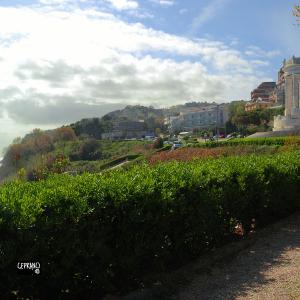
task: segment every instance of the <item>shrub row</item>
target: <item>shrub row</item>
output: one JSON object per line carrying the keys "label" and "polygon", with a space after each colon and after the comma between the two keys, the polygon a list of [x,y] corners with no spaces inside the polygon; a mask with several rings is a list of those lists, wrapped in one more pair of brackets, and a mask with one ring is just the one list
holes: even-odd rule
{"label": "shrub row", "polygon": [[119,157],[101,165],[100,170],[108,169],[109,168],[119,164],[126,161],[130,161],[136,159],[142,155],[138,154],[129,154],[131,155],[127,155]]}
{"label": "shrub row", "polygon": [[[233,228],[238,222],[242,223],[247,233],[253,218],[261,226],[295,211],[299,208],[300,178],[300,151],[269,156],[230,157],[205,161],[182,163],[174,162],[155,166],[141,165],[134,167],[127,172],[117,170],[101,174],[85,174],[81,176],[56,175],[44,181],[23,183],[13,182],[0,188],[0,293],[4,299],[11,297],[11,290],[20,298],[24,296],[43,299],[94,299],[108,293],[123,292],[140,285],[145,273],[158,272],[178,266],[214,247],[220,246],[233,238]],[[17,271],[17,262],[31,262],[38,261],[41,265],[41,274],[32,276],[22,276]]]}
{"label": "shrub row", "polygon": [[222,140],[218,141],[211,141],[204,143],[200,143],[192,145],[190,146],[194,147],[198,147],[211,148],[223,146],[229,146],[250,145],[270,145],[268,146],[275,145],[282,146],[287,144],[290,145],[299,145],[300,143],[300,137],[296,136],[294,137],[279,137],[257,138],[240,138],[223,141]]}

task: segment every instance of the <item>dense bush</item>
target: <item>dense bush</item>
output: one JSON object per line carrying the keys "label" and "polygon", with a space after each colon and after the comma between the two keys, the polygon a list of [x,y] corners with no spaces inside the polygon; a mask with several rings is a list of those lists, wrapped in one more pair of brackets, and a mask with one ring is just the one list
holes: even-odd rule
{"label": "dense bush", "polygon": [[70,154],[70,159],[74,161],[79,160],[96,160],[101,158],[102,154],[101,155],[100,145],[100,141],[99,141],[95,139],[88,139],[84,141],[79,145],[79,150]]}
{"label": "dense bush", "polygon": [[[300,151],[270,156],[233,157],[196,162],[160,164],[152,168],[146,165],[134,167],[127,172],[121,171],[113,171],[102,174],[86,174],[79,176],[58,175],[43,181],[32,183],[10,183],[0,188],[0,262],[1,266],[0,279],[0,293],[3,299],[11,297],[14,290],[18,295],[43,299],[79,298],[86,299],[99,299],[107,292],[125,291],[138,286],[146,273],[162,271],[168,268],[177,266],[213,247],[219,246],[232,239],[234,226],[240,221],[247,232],[250,228],[251,221],[254,217],[258,225],[264,225],[299,209],[300,177]],[[41,274],[34,276],[21,276],[16,271],[17,261],[39,261],[41,265]]]}
{"label": "dense bush", "polygon": [[223,146],[229,146],[250,145],[270,145],[268,146],[275,145],[281,146],[286,145],[299,145],[300,143],[300,137],[298,136],[292,136],[290,137],[279,137],[257,138],[238,138],[229,140],[221,141],[223,140],[203,143],[199,143],[192,146],[194,147],[198,147],[211,148]]}
{"label": "dense bush", "polygon": [[158,149],[162,148],[164,144],[163,143],[163,139],[160,137],[158,138],[154,141],[153,146],[154,149]]}

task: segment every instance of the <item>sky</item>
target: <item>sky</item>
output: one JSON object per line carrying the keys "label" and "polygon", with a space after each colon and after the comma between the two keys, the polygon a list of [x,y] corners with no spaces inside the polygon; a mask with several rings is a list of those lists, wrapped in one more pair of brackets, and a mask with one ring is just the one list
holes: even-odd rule
{"label": "sky", "polygon": [[300,27],[296,27],[291,8],[298,2],[286,0],[118,0],[0,0],[0,149],[10,144],[15,137],[22,136],[35,128],[50,129],[88,117],[100,117],[110,111],[129,105],[152,105],[156,107],[165,107],[190,101],[227,102],[239,99],[249,99],[251,90],[263,81],[277,80],[277,73],[284,59],[293,55],[300,56]]}

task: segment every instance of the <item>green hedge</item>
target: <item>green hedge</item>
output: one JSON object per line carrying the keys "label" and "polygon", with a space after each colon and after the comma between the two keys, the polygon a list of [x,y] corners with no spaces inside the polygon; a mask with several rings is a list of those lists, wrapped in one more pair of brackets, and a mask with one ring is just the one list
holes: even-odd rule
{"label": "green hedge", "polygon": [[211,148],[223,146],[229,146],[250,145],[275,145],[282,146],[286,144],[287,143],[296,144],[300,144],[300,137],[296,136],[298,137],[280,137],[258,138],[238,138],[229,140],[225,140],[225,141],[221,139],[218,141],[211,141],[204,143],[202,143],[194,144],[193,147],[198,147]]}
{"label": "green hedge", "polygon": [[132,155],[127,155],[119,157],[101,165],[100,170],[108,169],[109,168],[119,164],[126,161],[130,161],[138,158],[142,155],[138,154],[130,154]]}
{"label": "green hedge", "polygon": [[164,145],[163,147],[155,151],[157,153],[163,152],[166,151],[171,150],[172,146],[170,145]]}
{"label": "green hedge", "polygon": [[[262,226],[299,209],[300,177],[300,152],[292,152],[278,155],[265,156],[230,157],[220,159],[185,163],[174,162],[151,167],[142,164],[127,171],[117,170],[101,174],[86,174],[79,176],[58,175],[43,181],[31,183],[10,183],[0,188],[0,293],[3,299],[9,298],[11,291],[18,291],[18,295],[42,299],[94,299],[107,293],[122,292],[138,287],[144,275],[153,272],[157,272],[176,267],[214,247],[219,246],[233,239],[233,228],[239,220],[248,231],[250,227],[251,219],[256,218],[257,224]],[[41,274],[33,276],[21,276],[16,271],[16,263],[38,260],[41,264]]]}

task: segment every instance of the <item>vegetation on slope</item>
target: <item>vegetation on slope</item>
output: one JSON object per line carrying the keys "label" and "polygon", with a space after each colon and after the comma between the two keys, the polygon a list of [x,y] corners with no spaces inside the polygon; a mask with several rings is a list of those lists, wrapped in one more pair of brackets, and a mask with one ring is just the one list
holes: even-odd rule
{"label": "vegetation on slope", "polygon": [[235,132],[239,132],[243,134],[251,134],[256,132],[267,131],[272,130],[274,117],[278,115],[283,115],[284,111],[284,107],[265,109],[261,110],[259,109],[254,111],[246,112],[245,107],[246,101],[234,101],[229,104],[229,119],[226,125],[226,129],[227,133]]}
{"label": "vegetation on slope", "polygon": [[[144,155],[151,152],[153,148],[150,141],[118,141],[98,140],[89,137],[83,138],[78,138],[71,127],[63,127],[50,131],[35,130],[30,134],[26,135],[23,139],[16,139],[13,144],[9,146],[4,157],[0,171],[0,180],[10,180],[18,176],[30,180],[34,180],[47,177],[49,173],[69,171],[77,172],[90,171],[97,172],[103,169],[103,165],[122,156],[129,155]],[[61,166],[58,172],[57,165]]]}
{"label": "vegetation on slope", "polygon": [[[142,282],[145,272],[156,272],[175,267],[212,248],[220,245],[234,238],[234,228],[240,223],[248,233],[254,218],[257,225],[261,226],[297,210],[300,204],[298,197],[300,190],[300,151],[292,151],[283,154],[223,158],[219,159],[184,163],[175,162],[154,166],[141,165],[126,171],[112,171],[102,174],[86,174],[74,177],[63,175],[57,175],[46,180],[32,183],[15,182],[7,184],[0,188],[1,272],[0,291],[18,291],[18,295],[48,298],[59,297],[67,294],[70,298],[100,296],[108,292],[123,291],[139,286]],[[14,272],[16,261],[30,261],[34,258],[41,263],[42,276],[38,278],[19,276]]]}

